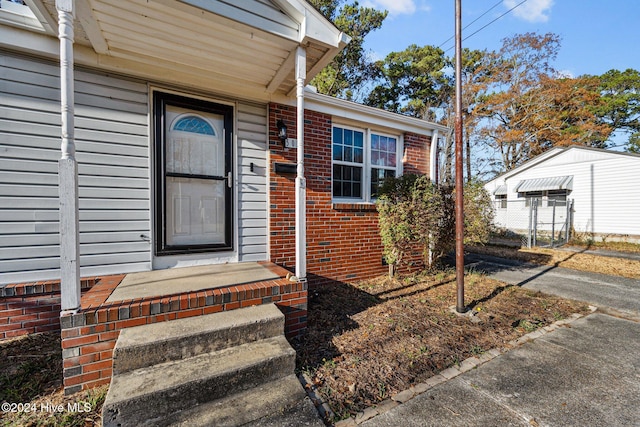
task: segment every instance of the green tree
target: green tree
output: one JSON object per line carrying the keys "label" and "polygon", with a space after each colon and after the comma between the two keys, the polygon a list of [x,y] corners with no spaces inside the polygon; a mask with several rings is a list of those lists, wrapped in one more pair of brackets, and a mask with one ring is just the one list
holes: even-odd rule
{"label": "green tree", "polygon": [[595,112],[601,120],[612,128],[614,132],[618,131],[626,133],[629,137],[626,146],[627,150],[635,152],[640,151],[640,111],[640,72],[633,69],[622,71],[611,69],[599,77],[602,102],[595,107]]}
{"label": "green tree", "polygon": [[441,108],[444,103],[448,101],[450,81],[445,74],[445,67],[449,65],[443,51],[435,46],[419,46],[412,44],[404,50],[399,52],[392,52],[383,60],[375,62],[375,72],[378,82],[365,100],[366,104],[375,107],[420,118],[434,120],[435,116],[434,109]]}
{"label": "green tree", "polygon": [[372,62],[368,57],[363,46],[365,37],[373,31],[380,28],[388,13],[387,11],[379,11],[370,7],[363,7],[357,2],[346,4],[345,0],[309,0],[326,18],[333,22],[336,27],[351,37],[351,41],[311,82],[317,89],[319,93],[346,99],[357,100],[361,97],[358,92],[372,77]]}
{"label": "green tree", "polygon": [[385,181],[377,201],[377,209],[379,213],[379,225],[381,238],[384,248],[384,255],[387,262],[391,265],[397,266],[408,265],[412,260],[407,255],[411,254],[416,248],[420,248],[424,265],[431,268],[430,250],[437,245],[435,241],[442,233],[440,228],[451,215],[447,210],[450,204],[446,204],[439,189],[424,175],[419,176],[408,174],[397,178],[390,178]]}

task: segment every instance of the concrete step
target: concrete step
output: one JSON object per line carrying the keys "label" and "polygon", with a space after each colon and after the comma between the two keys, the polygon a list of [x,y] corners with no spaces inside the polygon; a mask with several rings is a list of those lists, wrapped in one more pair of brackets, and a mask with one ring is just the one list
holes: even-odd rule
{"label": "concrete step", "polygon": [[269,382],[289,376],[295,371],[295,353],[284,337],[281,335],[183,359],[166,362],[114,375],[103,408],[103,426],[121,426],[165,425],[164,420],[172,414],[209,402],[242,392]]}
{"label": "concrete step", "polygon": [[[268,418],[279,418],[284,414],[294,412],[302,415],[301,409],[309,405],[314,409],[306,417],[318,422],[310,425],[324,426],[311,402],[307,399],[305,400],[306,395],[297,377],[293,374],[284,378],[273,381],[231,396],[171,415],[166,420],[171,427],[196,427],[205,426],[228,427],[244,425]],[[299,426],[303,419],[298,419],[295,427]]]}
{"label": "concrete step", "polygon": [[179,360],[283,334],[284,316],[274,304],[266,304],[231,311],[128,328],[121,331],[113,353],[113,374],[115,375],[170,361]]}

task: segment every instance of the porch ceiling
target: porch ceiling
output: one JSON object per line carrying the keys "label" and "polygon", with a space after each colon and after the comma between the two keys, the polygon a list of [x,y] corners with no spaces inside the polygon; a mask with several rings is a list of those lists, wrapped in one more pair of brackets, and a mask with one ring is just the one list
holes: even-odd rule
{"label": "porch ceiling", "polygon": [[[294,68],[296,47],[302,44],[307,48],[307,78],[311,78],[326,65],[349,39],[324,19],[308,19],[309,5],[302,1],[258,0],[238,4],[224,0],[131,0],[115,2],[111,0],[76,0],[75,43],[92,48],[99,56],[99,61],[104,64],[134,64],[130,68],[140,70],[151,68],[169,81],[233,92],[264,94],[280,93],[289,94],[295,87]],[[48,14],[54,24],[57,20],[55,0],[31,1],[40,11]],[[315,23],[315,28],[309,29],[309,22]]]}

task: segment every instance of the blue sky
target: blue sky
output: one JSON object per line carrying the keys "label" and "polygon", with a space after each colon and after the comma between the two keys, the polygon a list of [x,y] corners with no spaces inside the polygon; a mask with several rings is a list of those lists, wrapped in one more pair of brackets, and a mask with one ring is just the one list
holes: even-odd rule
{"label": "blue sky", "polygon": [[[640,56],[637,51],[640,44],[640,1],[634,0],[527,0],[512,11],[464,41],[463,48],[499,50],[503,38],[526,32],[555,33],[561,37],[561,49],[554,65],[556,69],[572,76],[587,74],[601,74],[612,68],[623,70],[629,68],[640,70]],[[454,34],[454,0],[360,0],[360,4],[390,11],[381,29],[367,36],[365,46],[375,58],[384,58],[389,52],[402,50],[411,44],[439,46]],[[521,2],[523,0],[462,0],[462,26],[471,25],[463,31],[463,38],[479,29]],[[453,39],[441,46],[445,50],[453,46]],[[446,53],[453,57],[453,48]],[[470,24],[478,17],[478,22]]]}

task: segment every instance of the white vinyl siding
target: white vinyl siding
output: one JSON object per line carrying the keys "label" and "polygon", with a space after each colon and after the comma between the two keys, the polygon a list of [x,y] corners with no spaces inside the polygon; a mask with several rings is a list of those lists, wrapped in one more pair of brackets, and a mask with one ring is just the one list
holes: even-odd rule
{"label": "white vinyl siding", "polygon": [[[503,183],[508,186],[508,201],[518,200],[518,193],[514,190],[520,182],[526,180],[547,179],[551,177],[573,176],[572,190],[567,193],[566,200],[573,200],[573,227],[576,233],[594,233],[604,235],[640,236],[640,185],[640,156],[578,147],[571,147],[519,171],[507,176],[505,183],[503,176],[486,184],[485,188],[490,192],[499,185]],[[510,227],[524,229],[528,226],[528,210],[519,216],[519,223]],[[548,205],[549,196],[563,201],[563,196],[551,191],[545,193],[544,207]],[[512,208],[512,203],[508,203],[508,209]]]}
{"label": "white vinyl siding", "polygon": [[[75,135],[79,175],[81,276],[146,270],[150,269],[150,238],[149,168],[147,88],[146,84],[75,69]],[[4,54],[0,58],[0,85],[2,94],[0,108],[0,284],[59,278],[58,163],[60,156],[59,64]]]}
{"label": "white vinyl siding", "polygon": [[[267,106],[239,103],[237,113],[238,132],[237,139],[238,163],[236,174],[239,188],[238,193],[238,205],[239,261],[262,261],[267,259],[267,115]],[[253,171],[250,170],[253,162]]]}
{"label": "white vinyl siding", "polygon": [[[151,270],[152,249],[149,240],[152,236],[150,189],[149,108],[147,83],[75,69],[75,134],[79,176],[81,276],[89,276]],[[60,122],[59,67],[57,63],[4,54],[0,58],[0,210],[0,284],[59,278],[59,238],[58,161],[60,157]],[[234,225],[238,238],[238,261],[267,260],[267,106],[238,102],[236,114],[237,132],[237,164],[234,172],[237,182],[237,216]]]}

